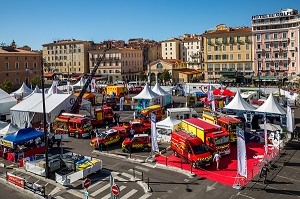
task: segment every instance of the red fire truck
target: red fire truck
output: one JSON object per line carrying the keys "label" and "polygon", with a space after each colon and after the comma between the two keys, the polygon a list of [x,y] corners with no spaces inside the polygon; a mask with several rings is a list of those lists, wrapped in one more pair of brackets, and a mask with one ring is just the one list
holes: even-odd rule
{"label": "red fire truck", "polygon": [[92,122],[93,126],[106,125],[113,122],[114,114],[113,109],[111,107],[105,106],[102,108],[100,108],[94,109],[94,118],[92,118]]}

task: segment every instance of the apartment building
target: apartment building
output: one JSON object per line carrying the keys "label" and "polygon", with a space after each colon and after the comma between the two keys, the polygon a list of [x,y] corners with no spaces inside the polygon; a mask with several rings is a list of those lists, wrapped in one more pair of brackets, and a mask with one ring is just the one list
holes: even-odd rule
{"label": "apartment building", "polygon": [[62,74],[62,76],[68,78],[73,77],[84,74],[89,73],[89,59],[88,61],[89,56],[88,51],[96,49],[95,43],[90,41],[86,41],[71,39],[73,40],[65,40],[55,41],[52,43],[44,44],[42,50],[42,54],[47,66],[48,66],[45,70],[45,74],[50,73],[54,74],[55,73]]}
{"label": "apartment building", "polygon": [[162,55],[162,59],[175,59],[179,60],[180,58],[180,46],[181,40],[180,40],[176,38],[171,38],[169,39],[161,42]]}
{"label": "apartment building", "polygon": [[202,47],[202,40],[200,35],[191,35],[185,34],[185,36],[182,41],[180,45],[180,57],[182,61],[187,62],[187,64],[188,68],[192,69],[196,69],[203,70],[202,63],[203,65],[203,57],[202,52],[203,54]]}
{"label": "apartment building", "polygon": [[300,15],[298,14],[298,10],[290,9],[281,9],[278,13],[257,15],[252,16],[252,28],[254,51],[254,65],[255,73],[260,79],[260,81],[271,81],[273,82],[277,80],[287,80],[291,76],[299,73],[299,35]]}
{"label": "apartment building", "polygon": [[[105,57],[98,68],[96,75],[97,76],[101,77],[106,80],[110,83],[113,83],[120,80],[124,81],[139,80],[139,74],[143,69],[143,58],[142,53],[143,53],[142,49],[136,49],[124,47],[125,48],[113,48],[106,52]],[[89,63],[90,71],[92,71],[100,56],[102,56],[104,49],[101,49],[89,51],[89,55],[90,61]]]}
{"label": "apartment building", "polygon": [[213,82],[217,81],[227,83],[233,82],[249,84],[250,83],[253,75],[253,70],[252,63],[253,65],[252,48],[252,42],[251,38],[252,34],[251,28],[246,27],[242,27],[232,28],[228,27],[227,28],[225,24],[221,24],[216,26],[215,30],[210,30],[206,31],[203,35],[204,57],[205,79],[207,81]]}
{"label": "apartment building", "polygon": [[14,41],[8,46],[4,45],[0,46],[0,83],[1,85],[5,79],[11,82],[16,89],[24,82],[30,87],[30,80],[34,77],[41,76],[41,63],[42,57],[40,52],[36,51],[32,51],[30,47],[26,46],[18,48]]}

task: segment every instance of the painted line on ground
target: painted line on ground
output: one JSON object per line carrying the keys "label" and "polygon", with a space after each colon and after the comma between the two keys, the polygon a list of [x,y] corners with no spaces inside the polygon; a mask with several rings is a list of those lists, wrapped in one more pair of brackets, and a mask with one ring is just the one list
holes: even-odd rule
{"label": "painted line on ground", "polygon": [[[140,172],[136,170],[134,172],[136,175],[142,175],[142,172]],[[133,173],[133,170],[134,169],[131,169],[127,170]],[[122,175],[125,174],[127,173],[122,173]],[[127,175],[129,175],[128,173]],[[126,175],[126,177],[127,177],[127,176]]]}
{"label": "painted line on ground", "polygon": [[110,188],[110,184],[106,184],[106,185],[95,191],[96,192],[91,193],[91,196],[95,197],[97,195],[103,191],[109,188]]}
{"label": "painted line on ground", "polygon": [[[104,199],[110,199],[111,197],[111,193],[108,194],[101,198]],[[118,189],[120,189],[120,191],[124,190],[126,187],[127,186],[122,186]]]}
{"label": "painted line on ground", "polygon": [[138,166],[137,166],[134,168],[147,172],[151,169],[149,169],[144,167]]}
{"label": "painted line on ground", "polygon": [[145,194],[138,199],[145,199],[149,198],[152,194],[150,193],[146,193],[148,194]]}
{"label": "painted line on ground", "polygon": [[300,180],[298,180],[286,177],[280,175],[276,175],[276,177],[278,177],[286,179],[293,181],[300,182]]}
{"label": "painted line on ground", "polygon": [[254,199],[255,199],[255,198],[248,196],[244,194],[242,194],[239,192],[238,191],[237,195],[243,196],[247,198]]}
{"label": "painted line on ground", "polygon": [[129,198],[137,192],[139,191],[135,189],[132,189],[131,191],[127,193],[122,197],[119,199],[128,199]]}

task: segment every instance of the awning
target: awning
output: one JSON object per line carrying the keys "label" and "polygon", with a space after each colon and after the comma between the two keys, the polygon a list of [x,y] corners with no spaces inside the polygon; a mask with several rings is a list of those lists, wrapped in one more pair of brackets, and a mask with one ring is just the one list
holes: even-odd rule
{"label": "awning", "polygon": [[250,79],[254,76],[252,75],[245,75],[244,78],[246,79]]}
{"label": "awning", "polygon": [[[260,79],[259,77],[260,81],[277,81],[279,80],[275,77],[261,77]],[[258,81],[258,80],[259,79],[255,80]]]}
{"label": "awning", "polygon": [[44,77],[53,77],[54,75],[54,73],[48,73],[44,74]]}

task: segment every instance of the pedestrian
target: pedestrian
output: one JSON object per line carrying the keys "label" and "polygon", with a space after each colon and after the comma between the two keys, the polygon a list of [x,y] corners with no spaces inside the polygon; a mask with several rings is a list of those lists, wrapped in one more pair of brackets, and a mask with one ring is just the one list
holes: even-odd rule
{"label": "pedestrian", "polygon": [[133,111],[134,107],[134,99],[132,99],[131,104],[131,108]]}
{"label": "pedestrian", "polygon": [[270,171],[267,164],[265,164],[261,170],[260,174],[260,178],[264,178],[264,181],[262,182],[266,183],[267,181],[267,175]]}
{"label": "pedestrian", "polygon": [[117,123],[121,122],[120,121],[120,114],[117,113]]}
{"label": "pedestrian", "polygon": [[135,133],[133,129],[132,128],[131,126],[130,133],[130,137],[133,138],[134,137],[134,133]]}
{"label": "pedestrian", "polygon": [[174,108],[174,104],[175,104],[174,100],[172,100],[172,108]]}
{"label": "pedestrian", "polygon": [[117,124],[118,123],[117,118],[117,113],[115,113],[114,116],[114,123]]}
{"label": "pedestrian", "polygon": [[214,161],[216,162],[216,170],[219,170],[219,165],[221,157],[219,153],[217,153],[219,152],[215,153],[213,160]]}

